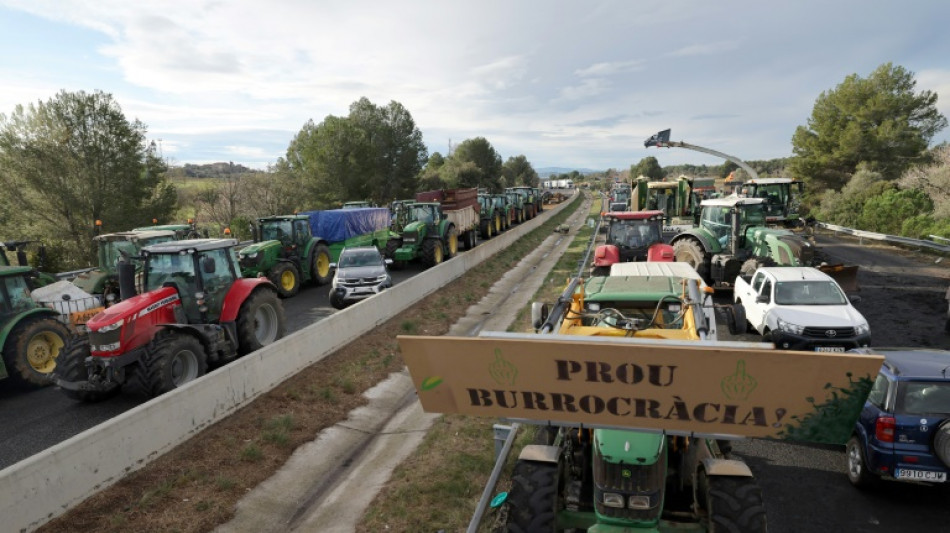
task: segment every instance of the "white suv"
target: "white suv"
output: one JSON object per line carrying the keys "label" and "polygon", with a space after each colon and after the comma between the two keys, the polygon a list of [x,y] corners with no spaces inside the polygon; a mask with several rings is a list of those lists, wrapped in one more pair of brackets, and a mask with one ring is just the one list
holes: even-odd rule
{"label": "white suv", "polygon": [[347,305],[374,295],[393,285],[387,267],[393,260],[383,258],[376,246],[345,248],[340,255],[337,263],[331,264],[331,268],[336,268],[335,275],[332,281],[329,297],[331,305],[337,309],[342,309]]}
{"label": "white suv", "polygon": [[843,352],[849,349],[869,346],[871,341],[868,322],[851,304],[844,292],[834,279],[819,270],[809,267],[761,267],[749,278],[737,278],[734,291],[735,301],[743,306],[748,323],[769,342],[773,342],[777,348],[812,351]]}

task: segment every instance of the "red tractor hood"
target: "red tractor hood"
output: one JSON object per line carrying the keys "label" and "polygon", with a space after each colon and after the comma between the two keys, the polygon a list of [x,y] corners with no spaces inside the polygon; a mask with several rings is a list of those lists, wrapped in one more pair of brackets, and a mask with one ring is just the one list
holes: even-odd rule
{"label": "red tractor hood", "polygon": [[132,297],[108,308],[98,314],[87,323],[87,328],[92,331],[96,331],[102,327],[115,323],[121,320],[126,322],[131,318],[139,318],[179,298],[177,290],[172,287],[163,287],[152,291]]}

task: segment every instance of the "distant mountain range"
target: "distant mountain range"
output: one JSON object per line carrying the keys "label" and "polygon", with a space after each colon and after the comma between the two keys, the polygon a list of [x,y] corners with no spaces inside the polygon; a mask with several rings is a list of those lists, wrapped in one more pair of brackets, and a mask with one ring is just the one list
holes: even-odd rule
{"label": "distant mountain range", "polygon": [[552,175],[569,173],[575,170],[583,174],[587,174],[599,171],[597,170],[578,168],[556,167],[545,167],[535,169],[539,176],[540,177],[546,177]]}

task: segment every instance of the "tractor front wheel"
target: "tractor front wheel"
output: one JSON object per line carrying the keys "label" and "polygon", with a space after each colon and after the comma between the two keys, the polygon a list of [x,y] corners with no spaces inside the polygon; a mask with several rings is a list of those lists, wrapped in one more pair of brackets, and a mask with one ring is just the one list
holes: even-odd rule
{"label": "tractor front wheel", "polygon": [[203,346],[194,336],[174,330],[167,329],[158,332],[146,348],[144,354],[126,382],[126,387],[132,392],[149,397],[155,397],[170,391],[198,378],[207,372],[207,355]]}
{"label": "tractor front wheel", "polygon": [[443,249],[441,240],[436,238],[426,239],[423,243],[423,261],[426,267],[433,267],[443,262]]}
{"label": "tractor front wheel", "polygon": [[[90,348],[87,336],[74,336],[59,355],[54,372],[56,377],[64,381],[73,382],[87,381],[89,375],[84,361],[90,356]],[[98,402],[109,398],[117,394],[121,389],[116,385],[106,390],[89,391],[61,389],[66,396],[74,400],[86,402]]]}
{"label": "tractor front wheel", "polygon": [[238,353],[242,355],[255,351],[283,337],[286,332],[285,316],[282,305],[275,293],[269,290],[262,290],[258,289],[247,298],[242,305],[236,321],[239,342]]}
{"label": "tractor front wheel", "polygon": [[517,461],[513,471],[510,490],[507,498],[508,516],[506,531],[513,533],[525,533],[545,531],[555,531],[558,488],[558,464],[527,461]]}
{"label": "tractor front wheel", "polygon": [[487,219],[480,221],[480,235],[483,240],[489,240],[492,236],[492,226]]}
{"label": "tractor front wheel", "polygon": [[703,279],[708,281],[708,266],[705,257],[705,253],[700,243],[693,239],[687,238],[678,241],[673,245],[675,261],[688,263]]}
{"label": "tractor front wheel", "polygon": [[704,508],[708,522],[706,530],[709,533],[733,532],[754,533],[767,531],[766,513],[762,497],[761,490],[753,478],[736,476],[708,476],[702,471],[699,482]]}
{"label": "tractor front wheel", "polygon": [[15,383],[36,387],[46,386],[51,383],[51,375],[57,363],[57,359],[69,339],[69,332],[64,325],[52,317],[26,318],[10,331],[2,356],[10,377]]}
{"label": "tractor front wheel", "polygon": [[299,292],[300,286],[300,278],[299,271],[294,264],[287,262],[280,262],[273,268],[269,277],[276,287],[280,297],[285,298],[293,297]]}
{"label": "tractor front wheel", "polygon": [[332,272],[330,267],[331,261],[330,249],[324,244],[317,244],[314,251],[311,270],[314,284],[319,286],[328,284],[332,279]]}

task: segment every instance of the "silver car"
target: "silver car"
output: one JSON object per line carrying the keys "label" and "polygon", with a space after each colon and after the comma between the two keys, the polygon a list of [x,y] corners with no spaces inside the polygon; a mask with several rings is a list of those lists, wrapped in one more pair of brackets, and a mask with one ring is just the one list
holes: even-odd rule
{"label": "silver car", "polygon": [[387,266],[393,262],[389,259],[384,259],[375,246],[346,248],[341,252],[338,262],[330,266],[336,269],[332,282],[329,297],[331,305],[337,309],[342,309],[347,305],[374,295],[392,286],[392,281],[388,271]]}

